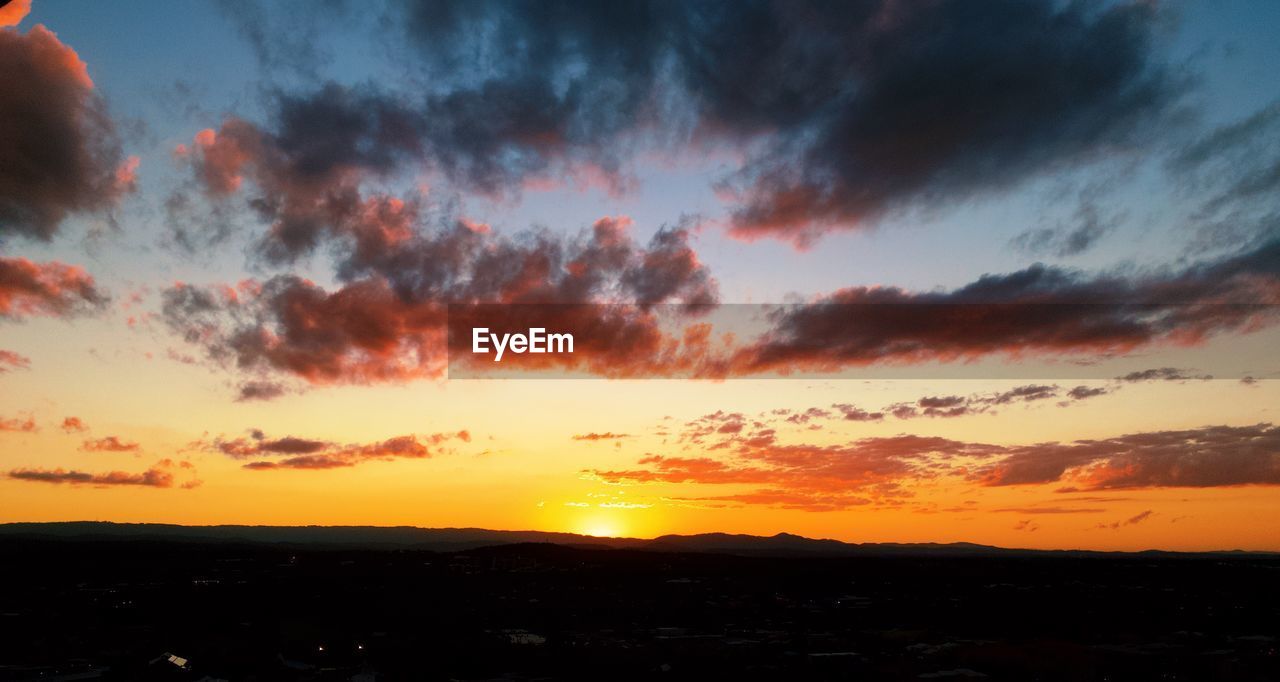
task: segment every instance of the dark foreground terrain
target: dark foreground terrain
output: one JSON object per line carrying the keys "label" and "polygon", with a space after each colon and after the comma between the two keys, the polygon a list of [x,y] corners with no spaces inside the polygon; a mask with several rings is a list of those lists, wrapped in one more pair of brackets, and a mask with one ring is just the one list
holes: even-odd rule
{"label": "dark foreground terrain", "polygon": [[67,538],[0,535],[0,680],[160,680],[713,679],[1280,680],[1280,557],[1261,555],[1114,555],[904,551],[853,556],[740,556],[720,553],[576,547],[531,542],[450,552],[149,538]]}

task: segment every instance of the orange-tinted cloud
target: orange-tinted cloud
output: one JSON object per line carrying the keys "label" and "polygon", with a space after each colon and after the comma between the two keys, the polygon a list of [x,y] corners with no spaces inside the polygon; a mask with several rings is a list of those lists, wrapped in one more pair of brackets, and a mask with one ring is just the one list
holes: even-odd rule
{"label": "orange-tinted cloud", "polygon": [[61,425],[61,429],[66,433],[79,433],[87,431],[89,428],[79,417],[69,416],[64,419]]}
{"label": "orange-tinted cloud", "polygon": [[29,433],[38,431],[38,428],[33,417],[19,418],[8,418],[0,417],[0,432],[25,432]]}
{"label": "orange-tinted cloud", "polygon": [[[93,452],[137,452],[141,449],[139,443],[122,441],[118,436],[107,436],[106,437],[84,441],[81,448],[86,451]],[[66,430],[67,425],[64,419],[63,429]]]}
{"label": "orange-tinted cloud", "polygon": [[102,212],[112,209],[125,194],[133,191],[137,159],[123,157],[112,121],[101,98],[95,94],[86,66],[73,49],[61,43],[55,34],[39,24],[24,34],[14,30],[0,30],[0,148],[5,149],[5,162],[0,165],[0,238],[11,233],[48,241],[69,214]]}
{"label": "orange-tinted cloud", "polygon": [[[1137,433],[1101,440],[1038,443],[1031,445],[997,445],[913,435],[859,439],[840,445],[785,444],[770,430],[762,429],[750,437],[710,445],[698,456],[645,455],[634,469],[590,471],[592,475],[610,483],[731,484],[761,486],[748,493],[682,498],[824,511],[838,509],[844,505],[893,504],[911,496],[911,486],[933,479],[952,478],[988,486],[1067,484],[1058,491],[1257,485],[1280,486],[1280,428],[1261,424],[1244,427],[1215,426],[1189,430]],[[1084,513],[1079,510],[1046,507],[999,510],[1023,513]]]}
{"label": "orange-tinted cloud", "polygon": [[81,268],[56,262],[38,263],[22,258],[0,258],[0,318],[21,318],[35,316],[61,317],[100,309],[108,300],[107,295],[98,289],[93,278]]}
{"label": "orange-tinted cloud", "polygon": [[30,366],[30,359],[15,352],[4,350],[0,350],[0,374],[10,371],[20,369],[28,369]]}
{"label": "orange-tinted cloud", "polygon": [[[684,228],[661,229],[644,249],[628,236],[629,218],[613,217],[598,219],[585,234],[569,239],[540,234],[517,240],[478,233],[456,224],[435,232],[417,232],[405,222],[413,219],[410,206],[383,197],[356,222],[343,224],[354,239],[338,270],[347,282],[331,292],[298,277],[278,276],[264,283],[247,282],[235,288],[177,285],[163,293],[165,322],[188,341],[204,347],[209,358],[247,370],[284,373],[313,384],[382,382],[442,376],[446,359],[446,303],[482,302],[531,304],[524,308],[501,308],[503,315],[536,317],[539,325],[579,333],[589,371],[612,375],[647,375],[693,354],[676,353],[679,347],[706,342],[695,334],[678,339],[662,335],[649,308],[572,306],[620,295],[646,304],[675,300],[701,304],[715,301],[715,283],[690,249]],[[301,248],[275,234],[269,238],[277,248]],[[543,356],[546,363],[576,363],[573,357]],[[467,313],[454,309],[453,318]]]}
{"label": "orange-tinted cloud", "polygon": [[8,27],[17,26],[29,13],[31,9],[31,0],[12,0],[0,7],[0,27]]}

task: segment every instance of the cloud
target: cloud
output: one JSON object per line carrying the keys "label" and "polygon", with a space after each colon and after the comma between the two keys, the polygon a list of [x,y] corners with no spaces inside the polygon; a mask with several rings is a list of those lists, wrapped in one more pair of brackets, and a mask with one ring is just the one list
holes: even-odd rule
{"label": "cloud", "polygon": [[1074,224],[1060,226],[1056,229],[1045,228],[1023,232],[1012,240],[1012,245],[1022,251],[1035,255],[1051,254],[1060,257],[1066,257],[1078,255],[1092,248],[1101,238],[1115,229],[1119,224],[1121,215],[1103,215],[1095,204],[1086,200],[1081,203],[1073,216]]}
{"label": "cloud", "polygon": [[[81,449],[91,452],[138,452],[141,446],[137,443],[122,441],[118,436],[108,436],[103,438],[88,440],[84,441]],[[66,431],[68,427],[64,419],[63,429]]]}
{"label": "cloud", "polygon": [[1155,513],[1151,510],[1146,510],[1136,515],[1124,520],[1110,523],[1103,523],[1097,524],[1096,528],[1103,529],[1118,530],[1125,526],[1135,525],[1143,522],[1149,519]]}
{"label": "cloud", "polygon": [[[105,438],[87,440],[81,445],[81,449],[87,452],[137,452],[143,448],[136,443],[128,443],[128,441],[120,440],[119,436],[105,436]],[[67,430],[67,422],[63,421],[63,431]]]}
{"label": "cloud", "polygon": [[20,319],[33,316],[62,317],[89,312],[102,308],[108,300],[107,295],[97,288],[94,279],[81,268],[56,262],[38,263],[22,258],[0,258],[0,318]]}
{"label": "cloud", "polygon": [[64,418],[60,428],[66,433],[81,433],[89,430],[89,427],[78,417],[70,416]]}
{"label": "cloud", "polygon": [[1080,490],[1132,489],[1174,487],[1217,487],[1247,485],[1280,485],[1280,429],[1267,424],[1242,427],[1217,426],[1183,430],[1140,433],[1099,440],[1080,440],[1067,443],[1048,443],[1008,448],[1002,458],[973,472],[974,479],[991,486],[1038,484],[1070,482],[1069,488]]}
{"label": "cloud", "polygon": [[649,454],[637,462],[640,468],[625,470],[591,470],[591,475],[611,483],[691,483],[711,485],[748,484],[764,486],[752,492],[689,499],[771,505],[816,511],[826,511],[875,503],[888,504],[911,495],[906,485],[919,480],[934,478],[954,460],[971,458],[980,460],[1000,451],[998,447],[934,437],[904,435],[859,439],[843,445],[781,444],[772,439],[744,439],[724,449],[730,454],[720,457],[678,457]]}
{"label": "cloud", "polygon": [[[450,128],[464,157],[482,178],[513,182],[512,175],[543,170],[552,154],[579,156],[609,166],[610,156],[595,145],[600,139],[621,138],[653,118],[653,101],[679,100],[699,139],[739,144],[764,137],[768,141],[724,185],[737,202],[732,231],[741,236],[775,235],[805,243],[821,230],[861,228],[884,213],[911,203],[940,203],[1007,187],[1044,169],[1087,160],[1136,143],[1144,124],[1157,120],[1179,92],[1178,82],[1149,57],[1156,16],[1145,4],[1121,5],[1103,9],[1046,2],[1005,1],[979,4],[948,0],[918,5],[869,0],[819,8],[808,3],[671,4],[618,3],[595,9],[411,5],[403,24],[429,69],[442,73],[480,63],[471,77],[489,75],[481,85],[461,88],[436,113],[449,121],[487,119],[466,104],[480,93],[503,94],[525,115],[496,124]],[[529,139],[554,141],[545,149],[519,142]],[[496,169],[479,160],[504,159]]]}
{"label": "cloud", "polygon": [[[774,236],[806,244],[826,230],[867,228],[886,213],[909,207],[947,204],[1014,186],[1030,177],[1137,148],[1177,102],[1183,82],[1151,57],[1157,14],[1147,3],[1102,6],[1019,0],[981,3],[945,0],[910,6],[888,0],[865,0],[837,5],[756,1],[733,4],[623,2],[593,6],[557,4],[394,3],[378,23],[378,39],[431,88],[406,95],[371,86],[349,88],[329,83],[271,97],[266,124],[232,132],[225,124],[216,137],[234,140],[199,172],[211,190],[225,191],[228,181],[251,178],[265,191],[258,207],[294,247],[307,243],[363,182],[405,173],[441,175],[452,188],[493,198],[544,186],[598,186],[617,194],[635,184],[629,166],[641,153],[669,159],[723,149],[750,150],[718,185],[731,202],[732,233],[747,238]],[[231,14],[263,63],[309,75],[326,54],[315,39],[321,17],[339,14],[329,3],[319,12],[291,8],[285,21],[234,5]],[[265,40],[274,25],[287,22],[296,39]]]}
{"label": "cloud", "polygon": [[1115,379],[1127,383],[1134,383],[1154,381],[1158,380],[1167,381],[1212,380],[1213,376],[1205,374],[1194,374],[1195,370],[1183,369],[1168,367],[1163,367],[1131,372]]}
{"label": "cloud", "polygon": [[1187,145],[1168,160],[1167,167],[1186,195],[1198,204],[1198,208],[1189,212],[1188,221],[1196,233],[1188,249],[1193,252],[1234,248],[1239,244],[1274,238],[1280,209],[1280,107],[1280,101],[1274,101],[1240,119],[1221,126]]}
{"label": "cloud", "polygon": [[1107,394],[1112,391],[1105,387],[1092,387],[1081,385],[1071,389],[1067,394],[1072,400],[1082,400]]}
{"label": "cloud", "polygon": [[8,418],[0,417],[0,432],[20,432],[33,433],[39,430],[33,417],[19,418]]}
{"label": "cloud", "polygon": [[733,231],[742,237],[779,236],[804,245],[825,230],[866,228],[886,212],[923,205],[944,204],[1014,186],[1027,177],[1134,148],[1177,99],[1180,80],[1150,57],[1157,17],[1149,5],[1133,3],[1102,8],[1076,3],[1002,1],[976,4],[959,0],[910,5],[892,2],[845,3],[840,9],[761,3],[747,7],[698,8],[702,22],[686,49],[696,70],[691,88],[710,110],[709,119],[722,125],[779,127],[778,139],[727,183],[740,204],[733,213]]}
{"label": "cloud", "polygon": [[1276,323],[1280,295],[1280,239],[1227,258],[1195,265],[1181,271],[1161,271],[1127,276],[1086,274],[1039,265],[1006,275],[987,275],[950,292],[913,293],[890,287],[852,287],[824,296],[817,303],[779,307],[769,332],[738,349],[729,367],[738,375],[780,371],[836,371],[847,367],[965,361],[993,355],[1016,358],[1039,355],[1122,353],[1153,345],[1194,346],[1219,333],[1247,333]]}
{"label": "cloud", "polygon": [[0,27],[9,27],[16,26],[29,14],[31,7],[31,0],[12,0],[0,7]]}
{"label": "cloud", "polygon": [[266,455],[302,455],[316,453],[331,447],[331,443],[324,441],[305,439],[289,436],[276,439],[268,439],[260,431],[255,431],[250,438],[241,437],[232,440],[216,439],[212,444],[214,450],[235,459],[243,459]]}
{"label": "cloud", "polygon": [[1017,403],[1029,403],[1058,396],[1060,389],[1057,385],[1039,385],[1033,384],[1015,387],[1007,391],[988,394],[978,394],[967,396],[929,396],[920,398],[914,403],[896,403],[885,408],[886,412],[899,419],[911,419],[921,417],[934,417],[949,418],[969,416],[978,414],[991,413],[994,406],[1001,406]]}
{"label": "cloud", "polygon": [[[640,374],[676,360],[662,353],[665,344],[706,344],[705,338],[688,333],[681,339],[668,339],[658,330],[652,310],[564,304],[607,303],[612,296],[634,303],[655,304],[675,300],[697,304],[715,301],[715,285],[688,245],[688,232],[681,228],[660,229],[647,248],[638,247],[628,234],[630,219],[622,217],[601,218],[584,233],[567,239],[540,232],[510,238],[476,232],[456,223],[430,233],[414,229],[413,207],[388,199],[376,200],[359,222],[348,224],[354,242],[338,268],[344,284],[331,292],[300,278],[280,275],[262,283],[244,282],[234,288],[176,285],[162,293],[163,317],[170,328],[191,343],[204,347],[209,359],[247,371],[284,373],[314,384],[383,382],[442,376],[446,357],[446,303],[517,303],[531,306],[474,310],[535,317],[533,325],[575,334],[583,348],[574,348],[599,373]],[[549,355],[547,362],[577,362],[577,358]],[[459,318],[468,312],[455,308],[451,317]]]}
{"label": "cloud", "polygon": [[248,381],[240,384],[236,402],[267,401],[283,396],[288,392],[286,387],[280,383],[265,381]]}
{"label": "cloud", "polygon": [[41,24],[23,34],[15,30],[0,30],[0,148],[5,149],[5,162],[0,167],[0,238],[14,234],[46,241],[56,233],[63,220],[70,214],[101,213],[114,207],[121,197],[133,190],[136,159],[125,159],[103,101],[95,94],[86,67],[75,52]]}
{"label": "cloud", "polygon": [[[786,408],[763,411],[753,416],[738,412],[719,411],[707,414],[684,423],[676,434],[675,442],[685,449],[717,450],[735,447],[743,443],[765,444],[775,442],[780,429],[802,427],[812,431],[846,422],[881,422],[889,418],[904,420],[923,418],[953,418],[984,414],[993,416],[998,409],[1017,404],[1033,404],[1058,396],[1063,390],[1059,385],[1027,384],[1007,390],[966,395],[926,396],[913,401],[894,403],[872,411],[847,403],[834,403],[829,409],[817,407],[795,410]],[[1078,386],[1066,393],[1067,400],[1056,402],[1057,407],[1065,407],[1073,402],[1108,393],[1116,389]],[[662,428],[664,436],[669,434]]]}
{"label": "cloud", "polygon": [[1055,397],[1058,391],[1058,386],[1040,385],[1025,385],[993,396],[989,399],[992,404],[1001,405],[1013,402],[1030,402]]}
{"label": "cloud", "polygon": [[609,432],[598,433],[594,432],[590,432],[585,434],[577,434],[572,436],[572,440],[581,441],[590,441],[613,440],[631,438],[630,434]]}
{"label": "cloud", "polygon": [[30,366],[30,359],[15,352],[4,350],[0,350],[0,374],[13,370],[28,369]]}
{"label": "cloud", "polygon": [[[647,454],[631,469],[593,469],[587,473],[608,483],[726,485],[755,487],[752,492],[679,498],[826,511],[867,504],[894,505],[912,496],[914,487],[941,480],[967,482],[983,486],[1061,484],[1060,491],[1280,485],[1280,428],[1262,424],[1244,427],[1212,426],[1195,429],[1133,433],[1106,439],[1035,443],[1027,445],[998,445],[916,435],[860,438],[841,444],[785,443],[776,438],[742,439],[708,446],[689,456]],[[994,510],[1025,514],[1096,513],[1102,509],[1046,506]]]}
{"label": "cloud", "polygon": [[330,0],[318,3],[323,11],[315,11],[317,2],[281,2],[265,5],[244,0],[217,0],[216,7],[248,43],[260,64],[268,71],[284,70],[305,78],[316,78],[317,69],[331,62],[333,56],[324,48],[319,38],[325,23],[345,24],[350,21],[345,2]]}
{"label": "cloud", "polygon": [[1002,513],[1035,514],[1050,514],[1054,515],[1063,514],[1100,513],[1107,510],[1096,508],[1064,507],[1049,506],[1045,507],[1035,507],[1001,508],[992,510],[993,512]]}
{"label": "cloud", "polygon": [[249,436],[232,439],[218,437],[208,443],[201,443],[203,449],[225,455],[236,460],[255,460],[244,464],[243,468],[252,470],[295,469],[328,469],[350,467],[365,461],[403,458],[422,459],[451,450],[450,442],[470,442],[471,437],[469,431],[445,432],[422,436],[408,435],[370,443],[358,444],[344,444],[295,437],[269,438],[260,430],[252,430]]}
{"label": "cloud", "polygon": [[55,484],[88,485],[103,487],[108,486],[137,486],[161,488],[172,488],[176,482],[174,474],[175,469],[181,471],[189,478],[179,486],[188,490],[200,485],[199,479],[195,477],[194,466],[188,461],[176,462],[166,459],[160,461],[145,471],[138,473],[115,471],[101,473],[85,472],[60,468],[52,469],[28,468],[15,469],[8,472],[8,477],[13,480]]}

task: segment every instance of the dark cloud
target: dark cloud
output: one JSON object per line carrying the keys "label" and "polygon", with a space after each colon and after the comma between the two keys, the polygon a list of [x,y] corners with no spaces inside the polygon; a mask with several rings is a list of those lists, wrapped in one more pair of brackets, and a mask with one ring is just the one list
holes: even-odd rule
{"label": "dark cloud", "polygon": [[1135,525],[1144,522],[1154,515],[1153,510],[1147,510],[1124,520],[1115,522],[1098,524],[1095,528],[1102,529],[1118,530],[1125,526]]}
{"label": "dark cloud", "polygon": [[103,307],[108,301],[108,296],[96,286],[94,279],[79,267],[56,262],[38,263],[22,258],[0,258],[0,318],[20,319],[33,316],[62,317],[89,312]]}
{"label": "dark cloud", "polygon": [[[698,139],[739,144],[766,136],[769,141],[725,185],[739,197],[732,228],[742,236],[772,234],[803,242],[822,229],[860,227],[884,213],[911,203],[948,201],[1012,185],[1027,176],[1133,144],[1143,124],[1151,124],[1176,96],[1179,83],[1149,57],[1155,14],[1139,3],[1105,8],[1047,2],[941,0],[915,5],[869,0],[843,3],[676,3],[622,2],[589,9],[572,3],[492,6],[469,3],[408,4],[406,28],[430,67],[438,72],[473,67],[471,78],[489,78],[454,95],[464,101],[474,93],[503,92],[524,111],[519,128],[498,114],[504,125],[462,130],[454,145],[468,145],[468,159],[512,159],[485,178],[542,169],[551,152],[508,145],[537,131],[561,153],[582,155],[607,168],[611,159],[596,144],[649,122],[657,102],[676,99]],[[444,120],[457,120],[458,110],[482,121],[481,110],[460,105],[448,109]]]}
{"label": "dark cloud", "polygon": [[1125,375],[1116,378],[1117,381],[1132,383],[1155,381],[1178,381],[1201,380],[1211,380],[1213,376],[1205,374],[1196,374],[1195,370],[1164,367],[1131,372]]}
{"label": "dark cloud", "polygon": [[180,487],[190,489],[199,486],[201,482],[196,476],[193,465],[186,461],[176,462],[166,459],[160,461],[145,471],[138,473],[115,471],[101,473],[83,472],[78,470],[25,468],[8,471],[8,477],[14,480],[58,484],[105,486],[139,486],[161,488],[172,488],[176,481],[175,470],[183,472],[187,479]]}
{"label": "dark cloud", "polygon": [[1055,397],[1058,393],[1059,387],[1050,385],[1026,385],[993,395],[989,399],[990,404],[1002,405],[1014,402],[1030,402]]}
{"label": "dark cloud", "polygon": [[332,446],[332,444],[324,441],[312,440],[293,437],[285,437],[277,439],[269,439],[260,431],[255,430],[248,439],[242,438],[227,440],[218,437],[213,443],[213,449],[232,458],[241,459],[267,455],[300,455],[317,453]]}
{"label": "dark cloud", "polygon": [[238,389],[237,402],[268,401],[283,396],[288,392],[286,387],[279,383],[264,381],[248,381],[241,384]]}
{"label": "dark cloud", "polygon": [[[838,410],[842,418],[847,421],[880,421],[885,417],[884,412],[870,412],[850,404],[838,403],[832,405],[832,408]],[[810,408],[810,410],[800,414],[808,416],[826,416],[821,410],[817,415],[812,411],[816,408]]]}
{"label": "dark cloud", "polygon": [[[827,419],[833,416],[831,412],[822,408],[812,407],[805,410],[793,412],[787,409],[775,410],[771,412],[771,417],[784,417],[786,422],[794,424],[807,424],[815,420]],[[836,404],[831,407],[837,409],[846,410],[854,415],[854,419],[866,413],[850,404]]]}
{"label": "dark cloud", "polygon": [[[690,49],[708,55],[698,90],[724,118],[736,119],[729,110],[744,99],[734,93],[764,90],[749,100],[745,116],[760,116],[761,110],[799,118],[773,150],[745,168],[735,182],[744,203],[734,214],[735,230],[742,235],[778,234],[803,242],[822,229],[859,227],[888,211],[913,204],[946,202],[1014,185],[1026,177],[1135,145],[1140,135],[1174,100],[1180,84],[1149,56],[1155,17],[1149,5],[1134,3],[1101,8],[1083,3],[1018,2],[970,3],[959,0],[910,5],[886,2],[844,3],[841,12],[794,5],[759,5],[783,10],[742,11],[738,6],[723,6],[707,28],[723,37],[706,47],[700,39]],[[804,74],[776,79],[761,76],[775,69]],[[812,101],[794,95],[803,87]]]}
{"label": "dark cloud", "polygon": [[378,442],[359,444],[343,444],[295,437],[269,438],[261,431],[255,429],[246,437],[231,439],[219,437],[208,443],[201,444],[203,448],[238,460],[253,459],[243,467],[252,470],[293,469],[326,469],[350,467],[369,460],[404,458],[420,459],[451,451],[451,442],[470,442],[471,436],[467,430],[421,436],[411,435],[397,437]]}
{"label": "dark cloud", "polygon": [[[344,195],[361,180],[406,168],[438,172],[457,188],[499,197],[540,182],[596,184],[616,193],[629,185],[628,162],[642,150],[670,158],[718,147],[753,150],[720,186],[734,199],[733,233],[749,238],[769,234],[805,244],[824,230],[864,228],[888,211],[944,203],[1013,186],[1029,177],[1137,146],[1176,101],[1182,83],[1150,55],[1157,14],[1145,3],[1102,5],[1018,0],[938,0],[912,5],[884,0],[844,2],[657,2],[634,0],[612,3],[396,3],[377,31],[383,45],[406,39],[410,49],[396,53],[397,63],[419,72],[425,87],[407,97],[368,87],[358,92],[333,85],[276,96],[269,125],[253,129],[254,168],[246,169],[264,191],[259,207],[296,246],[312,238],[325,213],[342,210]],[[287,49],[313,32],[315,21],[302,21],[279,40],[259,10],[230,5],[243,32],[264,62],[303,72],[322,56],[312,41]],[[210,188],[221,179],[200,170]]]}
{"label": "dark cloud", "polygon": [[1072,400],[1082,400],[1106,394],[1112,392],[1107,387],[1092,387],[1081,385],[1071,389],[1067,394]]}
{"label": "dark cloud", "polygon": [[1280,295],[1280,239],[1225,259],[1190,266],[1184,270],[1138,274],[1086,276],[1078,272],[1038,265],[1006,275],[985,275],[972,283],[949,292],[913,293],[890,287],[854,287],[835,292],[812,304],[779,307],[769,333],[739,349],[730,366],[739,374],[779,371],[836,371],[841,368],[882,364],[962,361],[991,355],[1020,356],[1121,353],[1149,345],[1194,345],[1220,333],[1252,331],[1276,323]]}
{"label": "dark cloud", "polygon": [[0,165],[0,240],[13,234],[48,241],[69,214],[103,212],[113,208],[121,197],[133,189],[137,158],[124,159],[111,120],[94,90],[85,65],[74,51],[41,24],[24,34],[14,30],[0,30],[0,148],[4,149],[4,163]]}
{"label": "dark cloud", "polygon": [[995,406],[1002,406],[1018,403],[1028,403],[1056,397],[1061,389],[1055,385],[1041,385],[1034,384],[1015,387],[1007,391],[985,394],[977,394],[966,396],[931,396],[920,398],[914,403],[897,403],[884,408],[888,413],[899,419],[910,419],[920,417],[940,417],[944,418],[961,417],[992,412]]}
{"label": "dark cloud", "polygon": [[918,399],[915,403],[898,403],[885,408],[889,413],[899,419],[910,419],[918,417],[961,417],[983,412],[987,409],[983,402],[972,397],[954,396],[929,396]]}

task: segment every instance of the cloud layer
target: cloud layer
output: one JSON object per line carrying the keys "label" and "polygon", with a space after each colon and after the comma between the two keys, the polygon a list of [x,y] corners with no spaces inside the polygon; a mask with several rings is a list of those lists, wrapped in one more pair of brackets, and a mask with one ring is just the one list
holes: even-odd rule
{"label": "cloud layer", "polygon": [[782,444],[773,430],[756,426],[747,436],[697,457],[645,455],[635,469],[593,470],[590,474],[608,483],[664,483],[760,486],[751,491],[688,498],[722,503],[759,504],[824,512],[864,505],[892,505],[912,496],[912,486],[939,479],[957,480],[983,486],[1058,485],[1058,492],[1164,488],[1198,488],[1252,485],[1280,486],[1280,428],[1265,423],[1252,426],[1211,426],[1203,428],[1135,433],[1106,439],[1012,445],[997,445],[914,435],[864,438],[837,445]]}

